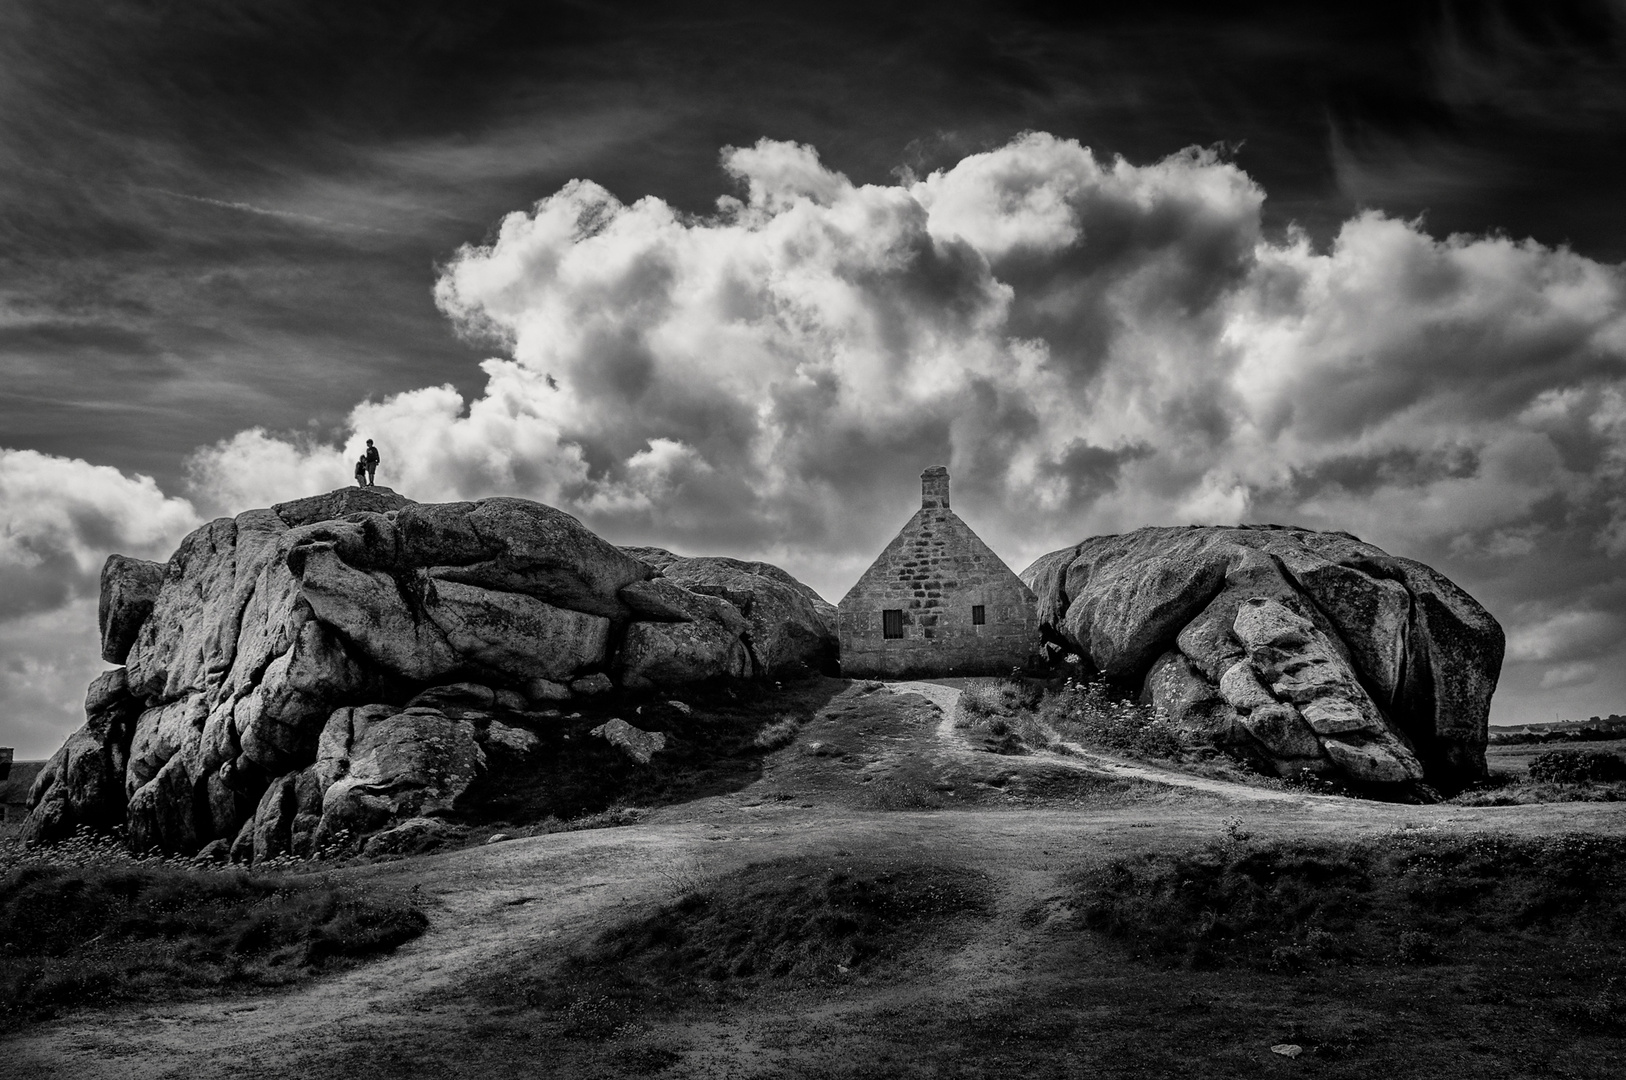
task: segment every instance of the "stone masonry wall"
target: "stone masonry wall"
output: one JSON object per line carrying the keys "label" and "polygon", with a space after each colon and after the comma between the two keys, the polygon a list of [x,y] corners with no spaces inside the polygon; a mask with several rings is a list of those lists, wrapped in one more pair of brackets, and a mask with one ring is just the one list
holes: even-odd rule
{"label": "stone masonry wall", "polygon": [[[842,671],[849,677],[896,677],[1006,674],[1029,658],[1039,644],[1035,596],[990,548],[948,507],[947,472],[938,468],[923,475],[923,505],[838,605]],[[888,608],[902,611],[903,638],[885,639],[882,612]],[[986,623],[974,626],[972,607],[984,606]]]}

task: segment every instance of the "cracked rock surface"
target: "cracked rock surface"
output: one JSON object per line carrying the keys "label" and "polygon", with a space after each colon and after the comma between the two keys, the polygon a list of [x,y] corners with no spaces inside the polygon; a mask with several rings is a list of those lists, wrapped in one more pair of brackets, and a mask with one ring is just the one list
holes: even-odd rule
{"label": "cracked rock surface", "polygon": [[1305,770],[1362,784],[1458,789],[1485,775],[1484,751],[1489,708],[1505,650],[1503,631],[1491,615],[1462,589],[1423,563],[1392,556],[1347,534],[1275,526],[1145,528],[1124,535],[1097,537],[1040,558],[1021,576],[1038,597],[1042,630],[1051,642],[1088,660],[1089,666],[1162,708],[1180,728],[1280,776],[1297,776]]}
{"label": "cracked rock surface", "polygon": [[538,742],[531,730],[559,714],[544,705],[616,689],[656,690],[715,679],[764,677],[831,666],[837,649],[832,606],[778,567],[729,559],[686,559],[658,549],[618,549],[555,507],[515,498],[424,505],[378,487],[345,489],[212,521],[187,536],[166,564],[111,555],[104,570],[99,618],[104,658],[124,666],[95,680],[86,701],[87,722],[46,765],[31,792],[26,841],[57,840],[79,827],[126,826],[133,846],[185,853],[218,843],[242,860],[306,854],[337,836],[355,838],[452,811],[482,773],[488,744],[523,754]]}

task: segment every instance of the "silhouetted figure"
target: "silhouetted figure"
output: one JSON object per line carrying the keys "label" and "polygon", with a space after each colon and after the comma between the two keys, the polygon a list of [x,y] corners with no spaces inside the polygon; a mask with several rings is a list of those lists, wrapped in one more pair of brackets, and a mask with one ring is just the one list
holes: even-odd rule
{"label": "silhouetted figure", "polygon": [[368,438],[367,447],[363,459],[366,465],[367,481],[367,486],[373,486],[376,472],[380,459],[380,455],[372,440]]}
{"label": "silhouetted figure", "polygon": [[354,474],[357,485],[362,487],[368,486],[367,473],[367,462],[365,458],[360,458],[357,462],[355,467]]}

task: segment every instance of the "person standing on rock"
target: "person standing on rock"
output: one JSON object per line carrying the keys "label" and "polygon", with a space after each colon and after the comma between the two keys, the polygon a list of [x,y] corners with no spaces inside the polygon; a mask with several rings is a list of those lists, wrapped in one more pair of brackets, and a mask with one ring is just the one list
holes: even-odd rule
{"label": "person standing on rock", "polygon": [[367,473],[367,461],[364,456],[357,461],[354,471],[354,476],[358,487],[363,487],[368,486]]}
{"label": "person standing on rock", "polygon": [[367,447],[363,459],[366,465],[367,481],[367,486],[374,486],[376,472],[380,459],[380,455],[372,440],[368,438]]}

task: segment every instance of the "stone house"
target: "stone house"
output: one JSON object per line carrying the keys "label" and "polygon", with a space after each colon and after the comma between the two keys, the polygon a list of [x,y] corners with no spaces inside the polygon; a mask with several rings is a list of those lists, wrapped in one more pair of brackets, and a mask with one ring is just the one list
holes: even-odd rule
{"label": "stone house", "polygon": [[846,677],[917,677],[1007,674],[1031,658],[1039,644],[1036,596],[950,508],[948,471],[935,466],[922,473],[922,506],[837,606],[842,672]]}

